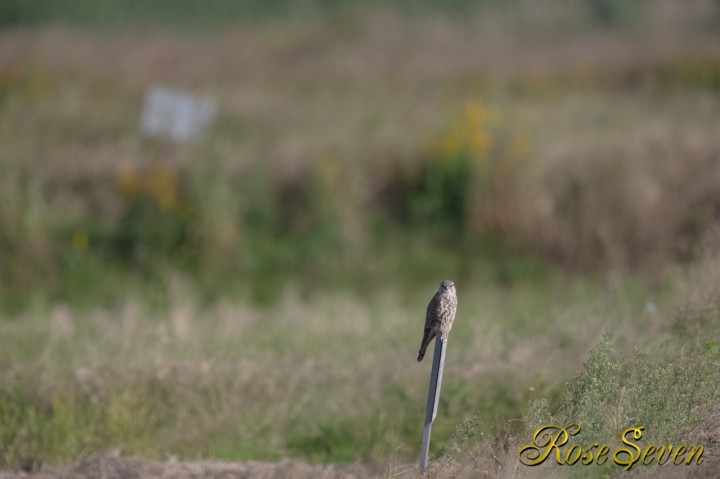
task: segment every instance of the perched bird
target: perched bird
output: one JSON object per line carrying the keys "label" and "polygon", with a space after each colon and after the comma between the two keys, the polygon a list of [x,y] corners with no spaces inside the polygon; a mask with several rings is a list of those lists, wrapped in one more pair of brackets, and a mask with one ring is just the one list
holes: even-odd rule
{"label": "perched bird", "polygon": [[448,335],[452,327],[456,312],[457,306],[457,297],[454,282],[449,280],[442,280],[439,289],[434,295],[427,307],[425,326],[423,338],[421,343],[417,360],[418,362],[422,361],[428,345],[436,335],[440,331],[443,342],[447,340]]}

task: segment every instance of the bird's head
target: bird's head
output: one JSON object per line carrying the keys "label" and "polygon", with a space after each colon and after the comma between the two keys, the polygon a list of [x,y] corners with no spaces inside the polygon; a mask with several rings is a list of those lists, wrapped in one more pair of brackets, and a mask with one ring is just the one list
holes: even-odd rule
{"label": "bird's head", "polygon": [[440,289],[439,287],[440,292],[447,293],[456,294],[456,291],[454,282],[450,280],[443,280],[440,284]]}

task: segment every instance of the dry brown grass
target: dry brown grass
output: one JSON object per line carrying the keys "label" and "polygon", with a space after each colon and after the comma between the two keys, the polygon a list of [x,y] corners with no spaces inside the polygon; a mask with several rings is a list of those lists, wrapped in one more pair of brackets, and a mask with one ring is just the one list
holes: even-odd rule
{"label": "dry brown grass", "polygon": [[[303,300],[290,294],[269,310],[222,302],[207,310],[190,303],[183,284],[177,281],[171,310],[160,314],[130,303],[122,310],[81,313],[59,306],[46,316],[30,314],[0,323],[0,332],[5,342],[0,360],[5,366],[0,381],[0,391],[23,390],[38,402],[39,412],[50,403],[55,410],[56,436],[69,445],[91,440],[83,451],[51,442],[14,443],[16,460],[67,462],[83,458],[107,441],[125,443],[124,453],[164,458],[166,453],[183,457],[271,457],[313,454],[301,441],[319,441],[328,434],[335,441],[329,453],[346,457],[340,445],[354,448],[350,458],[360,458],[383,469],[388,463],[413,464],[417,451],[407,427],[419,434],[427,370],[412,364],[425,293],[406,299],[391,291],[368,302],[335,295]],[[469,413],[478,412],[483,416],[477,430],[486,436],[458,445],[451,463],[442,458],[432,466],[438,477],[463,477],[480,467],[491,477],[512,477],[518,429],[528,400],[550,394],[577,369],[604,327],[616,332],[612,340],[626,353],[639,343],[652,351],[673,336],[673,295],[622,282],[605,292],[587,284],[561,282],[540,293],[529,287],[510,291],[484,284],[466,284],[462,289],[462,307],[453,332],[444,380],[445,403],[437,422],[435,445],[454,451],[443,438]],[[98,421],[114,434],[105,439],[81,419],[83,415]],[[642,311],[646,300],[656,301],[657,310],[649,314]],[[494,431],[489,428],[496,416],[501,416]],[[699,283],[691,281],[681,287],[696,288]],[[118,461],[117,468],[135,464]],[[152,472],[165,469],[151,465]],[[117,411],[107,418],[104,411]]]}
{"label": "dry brown grass", "polygon": [[218,461],[206,461],[186,462],[171,459],[162,463],[145,459],[119,456],[116,451],[100,455],[71,466],[54,468],[45,472],[31,474],[25,473],[7,474],[0,471],[0,478],[5,479],[14,478],[59,479],[69,478],[82,479],[102,478],[109,479],[127,479],[132,478],[155,479],[167,478],[188,479],[212,478],[243,479],[275,478],[280,479],[356,479],[384,478],[388,476],[371,471],[368,467],[357,465],[338,466],[332,465],[314,465],[298,460],[283,460],[276,463],[247,462],[243,463],[234,463]]}
{"label": "dry brown grass", "polygon": [[[319,171],[326,184],[344,238],[357,255],[367,254],[372,217],[384,191],[398,187],[397,164],[413,169],[427,159],[430,147],[471,100],[481,99],[529,136],[529,159],[518,173],[524,191],[475,201],[468,209],[491,208],[490,218],[519,218],[507,234],[510,241],[574,267],[615,269],[627,266],[658,272],[666,260],[693,257],[717,211],[717,99],[713,89],[720,71],[720,51],[715,33],[700,26],[705,11],[689,9],[681,15],[666,1],[640,29],[619,32],[547,30],[536,25],[561,23],[559,11],[540,12],[526,6],[525,19],[532,28],[521,29],[497,12],[460,21],[428,16],[408,20],[388,11],[361,18],[343,17],[340,25],[294,24],[278,29],[246,26],[215,33],[110,33],[61,30],[1,31],[0,68],[6,93],[2,126],[4,223],[30,221],[24,216],[34,214],[39,225],[96,217],[110,224],[124,210],[113,190],[117,172],[131,165],[142,170],[158,164],[169,165],[189,178],[207,178],[209,172],[222,171],[222,180],[188,180],[199,191],[216,191],[192,231],[213,231],[204,249],[236,256],[244,231],[230,219],[243,204],[228,205],[222,190],[236,191],[255,168],[265,168],[281,202],[284,192],[303,187]],[[222,108],[212,141],[185,148],[150,148],[137,136],[136,123],[143,91],[152,84],[168,84],[215,96]],[[28,245],[18,246],[22,256],[56,258],[61,254],[43,230]],[[16,234],[33,235],[31,225]]]}
{"label": "dry brown grass", "polygon": [[[271,189],[281,197],[320,170],[354,256],[372,273],[380,268],[371,251],[370,209],[378,203],[380,185],[394,184],[393,172],[415,168],[469,101],[481,99],[529,135],[531,148],[513,198],[495,197],[493,218],[517,214],[510,238],[571,267],[604,271],[604,286],[568,278],[508,288],[489,283],[481,264],[460,287],[461,307],[446,368],[446,408],[435,431],[446,438],[471,409],[483,409],[487,436],[481,457],[459,457],[455,464],[433,463],[438,478],[473,476],[479,465],[488,476],[523,477],[514,462],[513,430],[490,433],[492,419],[520,420],[530,398],[557,393],[607,327],[621,353],[640,343],[652,350],[673,335],[673,305],[716,281],[712,264],[697,278],[668,265],[668,259],[690,260],[705,249],[716,250],[713,237],[720,197],[717,82],[720,50],[716,32],[700,29],[698,17],[660,14],[643,33],[559,31],[540,9],[527,9],[547,23],[528,29],[497,16],[464,19],[426,18],[406,20],[391,12],[329,24],[292,25],[283,30],[247,27],[194,35],[56,30],[0,31],[0,168],[0,240],[12,244],[0,259],[26,258],[49,263],[63,251],[46,226],[74,218],[117,219],[125,205],[114,190],[123,167],[145,171],[159,164],[170,166],[201,191],[206,214],[194,227],[221,268],[237,256],[247,232],[232,222],[238,211],[235,181],[260,164],[270,172]],[[410,294],[401,286],[376,289],[371,297],[321,292],[324,285],[304,295],[289,287],[276,304],[265,309],[222,299],[209,306],[196,304],[192,281],[170,271],[156,294],[166,307],[153,308],[130,298],[117,308],[80,310],[60,304],[38,306],[0,320],[0,392],[25,389],[40,415],[55,408],[67,433],[51,443],[33,442],[39,434],[28,425],[10,462],[40,460],[52,445],[51,463],[81,461],[97,449],[124,442],[126,455],[275,458],[290,455],[363,459],[381,468],[315,466],[291,460],[275,465],[159,464],[103,456],[59,471],[61,475],[121,474],[132,467],[153,475],[244,474],[335,477],[345,474],[389,476],[404,469],[387,463],[414,461],[423,402],[426,372],[411,361],[429,289]],[[157,82],[215,95],[222,109],[210,141],[190,146],[150,145],[137,135],[136,122],[144,88]],[[111,438],[84,422],[85,408],[117,431]],[[627,268],[650,270],[658,281],[650,286],[623,276]],[[8,265],[16,284],[30,284],[27,260]],[[107,417],[105,404],[113,404],[118,417]],[[345,440],[354,451],[331,449]],[[224,180],[203,182],[214,172]]]}

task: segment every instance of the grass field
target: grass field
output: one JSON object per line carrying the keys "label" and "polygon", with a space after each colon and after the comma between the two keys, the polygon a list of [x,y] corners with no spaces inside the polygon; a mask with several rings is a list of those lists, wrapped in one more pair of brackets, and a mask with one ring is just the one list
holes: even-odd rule
{"label": "grass field", "polygon": [[[717,293],[717,216],[720,209],[720,61],[716,9],[710,3],[687,6],[670,0],[627,8],[616,2],[513,3],[437,8],[410,2],[402,10],[308,3],[302,13],[271,14],[246,1],[248,17],[220,20],[210,11],[194,29],[185,18],[146,13],[162,26],[154,29],[104,2],[102,15],[78,0],[75,18],[49,10],[26,10],[18,3],[0,11],[0,99],[0,469],[41,471],[110,451],[157,460],[279,461],[288,457],[321,464],[357,463],[379,477],[391,477],[411,467],[419,451],[429,364],[415,362],[426,305],[441,279],[449,276],[458,284],[459,310],[448,348],[442,400],[432,442],[433,477],[548,477],[622,474],[618,465],[530,468],[517,463],[517,451],[539,423],[580,421],[584,440],[617,443],[621,430],[641,423],[648,441],[706,443],[708,459],[694,469],[644,468],[641,474],[717,475],[720,333]],[[159,83],[214,97],[221,107],[209,137],[181,145],[141,137],[137,126],[144,90]]]}

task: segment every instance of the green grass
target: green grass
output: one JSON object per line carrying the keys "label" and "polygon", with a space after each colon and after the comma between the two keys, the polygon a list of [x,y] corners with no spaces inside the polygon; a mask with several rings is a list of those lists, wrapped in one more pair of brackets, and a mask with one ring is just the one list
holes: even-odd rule
{"label": "green grass", "polygon": [[[624,430],[631,427],[644,427],[643,436],[637,443],[643,448],[649,445],[683,444],[692,446],[703,445],[705,449],[702,466],[692,466],[710,477],[717,472],[718,463],[713,458],[718,442],[698,441],[699,431],[716,429],[712,418],[716,415],[719,396],[717,385],[720,375],[716,342],[720,331],[714,321],[718,313],[716,304],[704,298],[691,306],[695,314],[679,308],[665,326],[691,323],[692,333],[685,335],[666,334],[661,345],[619,354],[612,345],[611,334],[606,330],[595,347],[586,358],[582,368],[569,381],[564,395],[558,396],[559,388],[553,387],[522,407],[524,415],[522,421],[504,419],[491,430],[486,426],[493,421],[484,416],[488,409],[481,409],[458,425],[431,466],[432,473],[439,477],[454,477],[478,470],[489,471],[501,476],[519,468],[532,477],[608,477],[621,474],[622,467],[609,460],[604,465],[561,467],[555,464],[555,455],[551,454],[544,466],[530,468],[516,463],[519,447],[534,443],[533,435],[538,428],[547,425],[563,427],[572,423],[579,423],[581,430],[562,450],[563,455],[573,444],[585,448],[594,443],[611,445],[612,450],[625,446],[619,441]],[[638,462],[633,467],[649,477],[659,472],[656,466],[646,466]],[[667,474],[683,475],[696,472],[680,468]]]}
{"label": "green grass", "polygon": [[[157,458],[169,453],[183,457],[213,457],[225,459],[276,459],[290,455],[323,462],[383,461],[392,454],[411,459],[421,432],[429,364],[418,365],[413,359],[426,301],[435,285],[401,299],[403,295],[376,293],[365,299],[334,293],[303,300],[290,294],[271,307],[255,309],[240,303],[221,302],[207,308],[188,301],[187,284],[177,281],[164,310],[149,309],[142,303],[131,303],[122,308],[96,311],[53,306],[46,314],[25,316],[0,322],[3,344],[0,362],[8,365],[0,378],[5,465],[63,463],[109,447],[123,445],[123,452]],[[621,324],[623,311],[637,309],[643,298],[609,293],[596,287],[576,287],[559,277],[540,293],[535,282],[509,288],[488,283],[465,284],[462,306],[450,345],[438,421],[434,429],[433,453],[443,450],[459,424],[470,414],[476,414],[488,435],[499,421],[514,421],[513,433],[518,433],[528,400],[541,393],[556,402],[567,376],[589,342],[594,342],[603,325]],[[562,342],[556,335],[538,340],[539,329],[563,331],[579,318],[552,313],[561,305],[587,313],[603,306],[610,296],[618,313],[609,312],[604,321]],[[627,333],[638,337],[641,324]],[[519,323],[504,318],[523,318]]]}
{"label": "green grass", "polygon": [[4,392],[1,398],[3,426],[2,436],[4,463],[12,466],[37,467],[48,462],[67,462],[79,459],[89,452],[101,450],[115,444],[122,445],[127,454],[152,453],[153,432],[158,428],[157,406],[153,402],[158,400],[151,392],[140,388],[132,388],[98,392],[89,394],[75,391],[46,391],[42,393],[30,389],[24,392],[19,384],[13,391]]}
{"label": "green grass", "polygon": [[[586,11],[489,7],[480,14],[430,16],[435,7],[409,19],[391,11],[372,10],[358,17],[339,15],[340,26],[321,21],[211,29],[186,36],[170,25],[162,34],[140,29],[86,30],[78,26],[113,21],[91,10],[72,27],[16,28],[0,32],[9,67],[0,70],[0,396],[0,467],[33,469],[72,462],[111,448],[150,458],[277,460],[290,456],[318,462],[414,463],[421,437],[429,364],[414,362],[427,302],[444,276],[457,282],[461,304],[449,345],[443,389],[431,450],[437,478],[503,474],[516,468],[517,446],[543,420],[580,420],[586,436],[611,441],[625,424],[642,420],[650,440],[680,441],[714,413],[719,350],[716,301],[700,295],[716,286],[713,234],[720,197],[717,187],[718,64],[715,31],[699,30],[700,16],[646,19],[688,34],[665,50],[666,35],[640,41],[622,28],[581,32]],[[222,106],[211,137],[193,144],[177,145],[140,138],[135,125],[146,86],[167,82],[216,97]],[[40,10],[17,25],[63,22],[62,15]],[[507,39],[500,51],[467,48]],[[581,69],[573,59],[577,48],[590,62]],[[612,45],[629,45],[621,59]]]}

